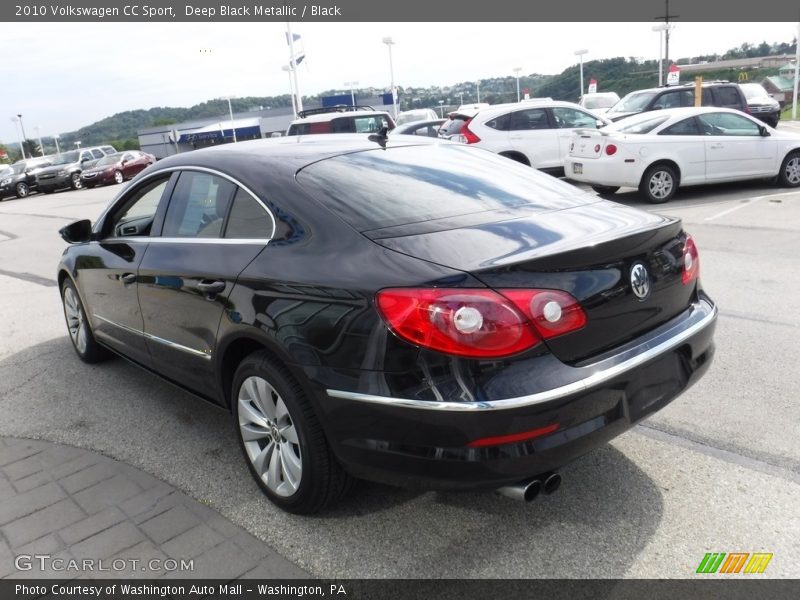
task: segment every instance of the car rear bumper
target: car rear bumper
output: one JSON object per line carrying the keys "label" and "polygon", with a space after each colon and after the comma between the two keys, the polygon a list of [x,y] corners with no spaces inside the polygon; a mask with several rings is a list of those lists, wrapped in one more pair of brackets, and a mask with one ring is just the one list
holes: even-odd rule
{"label": "car rear bumper", "polygon": [[[688,309],[666,324],[589,364],[567,365],[548,354],[512,363],[483,389],[469,390],[474,402],[445,398],[440,401],[423,400],[387,390],[391,379],[376,372],[352,374],[361,383],[351,389],[331,388],[318,389],[317,399],[326,433],[339,460],[355,476],[386,483],[433,488],[495,487],[516,482],[553,470],[609,441],[673,400],[701,377],[709,367],[714,352],[713,337],[717,308],[703,296]],[[529,440],[486,444],[487,439],[548,429],[554,430]],[[326,374],[308,373],[316,386],[323,386],[325,378],[344,382],[343,372]],[[526,390],[525,395],[493,396],[493,389]],[[461,386],[469,385],[462,375]],[[383,393],[370,393],[382,387]]]}
{"label": "car rear bumper", "polygon": [[[640,161],[630,162],[625,162],[620,158],[616,160],[604,159],[580,158],[567,156],[565,160],[564,170],[566,178],[591,185],[599,185],[617,187],[638,187],[643,173],[644,165]],[[581,172],[577,174],[573,164],[581,165]]]}

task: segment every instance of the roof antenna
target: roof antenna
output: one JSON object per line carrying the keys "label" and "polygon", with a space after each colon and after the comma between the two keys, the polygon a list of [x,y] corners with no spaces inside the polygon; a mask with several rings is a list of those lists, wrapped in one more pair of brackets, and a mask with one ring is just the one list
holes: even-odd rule
{"label": "roof antenna", "polygon": [[388,137],[389,128],[386,126],[381,127],[377,133],[371,134],[368,136],[368,140],[376,142],[384,149],[386,148]]}

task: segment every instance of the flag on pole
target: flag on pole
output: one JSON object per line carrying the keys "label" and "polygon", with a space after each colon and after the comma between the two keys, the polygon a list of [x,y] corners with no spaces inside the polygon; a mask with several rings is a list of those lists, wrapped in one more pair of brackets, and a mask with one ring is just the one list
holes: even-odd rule
{"label": "flag on pole", "polygon": [[284,32],[286,37],[287,45],[293,46],[294,50],[294,56],[292,57],[294,64],[298,65],[302,62],[305,57],[305,54],[300,34],[291,33],[291,41],[290,41],[288,32]]}

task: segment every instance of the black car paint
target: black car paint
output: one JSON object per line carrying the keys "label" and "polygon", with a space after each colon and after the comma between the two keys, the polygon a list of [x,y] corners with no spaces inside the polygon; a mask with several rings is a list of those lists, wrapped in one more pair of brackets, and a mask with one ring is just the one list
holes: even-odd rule
{"label": "black car paint", "polygon": [[[380,481],[432,487],[500,486],[558,467],[615,436],[677,396],[705,372],[713,354],[713,324],[657,358],[600,385],[545,403],[505,410],[444,411],[380,405],[332,396],[328,390],[428,401],[480,402],[522,396],[570,384],[595,371],[601,359],[613,365],[628,344],[643,343],[661,327],[687,328],[701,316],[712,316],[713,306],[697,285],[690,286],[680,303],[659,309],[643,309],[640,327],[616,338],[613,347],[580,331],[503,360],[475,360],[453,357],[412,346],[392,334],[374,308],[375,292],[388,287],[570,286],[600,320],[621,313],[616,309],[603,310],[621,297],[635,309],[621,274],[635,257],[657,262],[672,238],[682,235],[679,221],[629,209],[590,204],[540,214],[536,219],[498,217],[504,232],[472,253],[449,252],[470,227],[461,223],[432,235],[424,222],[410,235],[364,235],[331,212],[312,187],[297,184],[296,173],[308,165],[352,152],[386,152],[359,136],[315,136],[315,144],[299,138],[249,142],[167,158],[139,175],[127,189],[153,174],[183,168],[208,168],[232,175],[268,205],[276,220],[275,234],[268,244],[234,244],[222,247],[190,241],[172,245],[141,239],[103,240],[106,215],[95,224],[92,242],[68,246],[59,267],[59,283],[68,275],[75,281],[98,341],[144,367],[214,403],[229,406],[232,372],[241,356],[257,348],[267,348],[292,372],[311,400],[336,455],[352,474]],[[491,448],[465,448],[472,439],[532,429],[555,422],[561,425],[556,433],[534,441]],[[593,214],[606,223],[601,261],[584,246],[592,237],[570,229],[571,218],[590,222]],[[208,278],[226,281],[224,292],[204,295],[197,283]],[[153,337],[170,339],[197,351],[193,355],[130,331],[142,329]],[[434,140],[390,140],[389,149],[438,143]],[[537,235],[539,243],[510,250],[507,239],[531,241]],[[158,235],[164,211],[159,209],[152,235]],[[657,249],[644,250],[649,237],[657,238]],[[515,252],[530,253],[521,263],[510,258]],[[578,348],[592,347],[591,361]],[[98,315],[117,322],[123,329],[98,319]],[[630,235],[615,238],[614,227]],[[122,279],[135,273],[135,285]],[[571,335],[585,336],[580,342],[571,341]]]}

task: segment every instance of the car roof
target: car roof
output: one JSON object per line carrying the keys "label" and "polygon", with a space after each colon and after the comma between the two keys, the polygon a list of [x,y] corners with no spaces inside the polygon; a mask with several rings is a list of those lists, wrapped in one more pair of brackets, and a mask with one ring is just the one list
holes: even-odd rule
{"label": "car roof", "polygon": [[625,118],[615,122],[605,127],[603,131],[615,131],[619,128],[630,126],[636,123],[643,122],[661,117],[667,117],[664,123],[677,121],[687,117],[711,113],[717,113],[721,112],[734,114],[746,117],[750,117],[740,110],[728,108],[709,106],[704,106],[700,107],[681,107],[642,112]]}
{"label": "car roof", "polygon": [[592,112],[592,110],[575,103],[566,101],[548,100],[543,100],[534,102],[526,101],[518,103],[510,103],[494,105],[479,111],[479,116],[493,116],[498,113],[506,112],[510,110],[524,110],[538,108],[546,108],[559,107],[574,108],[584,112],[588,112],[600,119],[607,120],[607,118]]}
{"label": "car roof", "polygon": [[374,116],[378,115],[385,116],[389,116],[389,112],[380,110],[344,111],[334,111],[311,115],[294,120],[291,124],[311,123],[318,122],[324,122],[339,118],[357,117],[366,116]]}
{"label": "car roof", "polygon": [[[676,85],[668,85],[657,87],[639,89],[631,92],[628,94],[633,94],[643,92],[658,92],[679,89],[693,89],[696,84],[693,82],[686,82]],[[704,87],[727,85],[725,86],[739,86],[739,84],[735,82],[725,81],[703,81],[701,85]]]}

